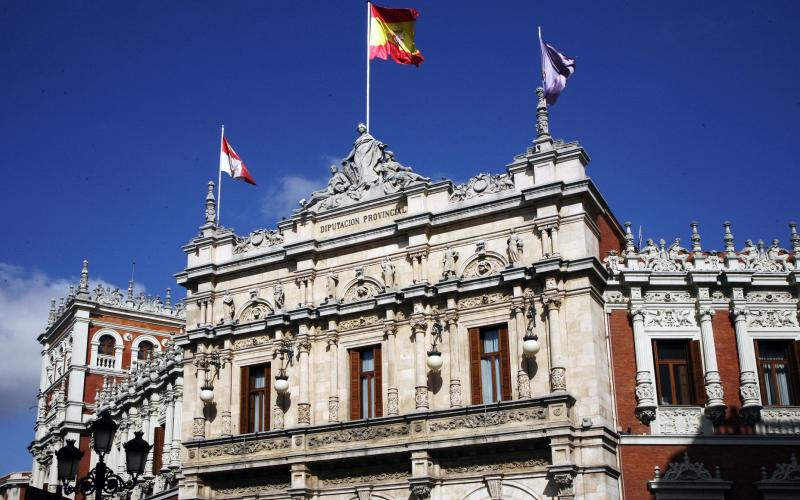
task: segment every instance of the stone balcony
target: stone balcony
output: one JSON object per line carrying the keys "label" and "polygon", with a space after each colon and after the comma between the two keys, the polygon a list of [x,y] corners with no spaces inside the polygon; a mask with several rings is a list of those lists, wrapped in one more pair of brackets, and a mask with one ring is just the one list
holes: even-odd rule
{"label": "stone balcony", "polygon": [[573,398],[566,394],[550,394],[543,397],[510,401],[489,405],[481,405],[338,423],[308,426],[221,438],[188,441],[184,443],[188,451],[188,460],[183,466],[184,474],[202,474],[229,471],[238,467],[250,468],[284,466],[288,463],[307,463],[375,457],[425,450],[432,453],[457,447],[490,443],[495,444],[540,440],[546,448],[549,439],[556,436],[567,437],[575,430],[570,416]]}

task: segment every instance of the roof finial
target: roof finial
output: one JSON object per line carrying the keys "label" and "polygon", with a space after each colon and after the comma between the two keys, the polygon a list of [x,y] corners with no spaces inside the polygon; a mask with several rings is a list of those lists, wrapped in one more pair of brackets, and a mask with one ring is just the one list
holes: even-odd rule
{"label": "roof finial", "polygon": [[126,302],[128,305],[132,305],[134,302],[133,297],[134,283],[131,279],[128,283]]}
{"label": "roof finial", "polygon": [[88,260],[83,260],[79,283],[77,297],[87,299],[89,295],[89,274],[88,267],[89,263]]}
{"label": "roof finial", "polygon": [[165,307],[170,310],[172,306],[171,301],[171,288],[167,286],[165,296]]}
{"label": "roof finial", "polygon": [[[800,252],[800,235],[797,231],[797,223],[793,221],[789,222],[790,234],[790,240],[792,247],[793,251],[795,254],[795,259],[797,259]],[[795,261],[795,266],[797,269],[797,264],[800,264],[800,262]]]}
{"label": "roof finial", "polygon": [[726,220],[723,224],[725,232],[724,235],[725,251],[730,258],[734,257],[735,255],[734,238],[731,232],[731,222]]}
{"label": "roof finial", "polygon": [[537,139],[546,139],[550,138],[549,125],[549,120],[547,108],[547,103],[545,97],[544,90],[541,86],[536,89],[537,99],[536,126],[537,132]]}
{"label": "roof finial", "polygon": [[52,298],[50,302],[50,307],[49,311],[47,327],[49,328],[55,322],[56,316],[56,299]]}
{"label": "roof finial", "polygon": [[701,241],[701,237],[698,231],[698,225],[697,221],[693,221],[689,224],[692,230],[691,238],[692,244],[692,251],[697,254],[702,252]]}
{"label": "roof finial", "polygon": [[631,229],[631,225],[632,225],[630,221],[627,221],[624,223],[625,227],[625,236],[626,244],[625,251],[627,256],[633,256],[636,252],[636,248],[634,244],[634,238]]}
{"label": "roof finial", "polygon": [[208,181],[208,190],[206,198],[205,207],[205,224],[215,224],[216,218],[216,202],[213,191],[215,185],[213,181]]}

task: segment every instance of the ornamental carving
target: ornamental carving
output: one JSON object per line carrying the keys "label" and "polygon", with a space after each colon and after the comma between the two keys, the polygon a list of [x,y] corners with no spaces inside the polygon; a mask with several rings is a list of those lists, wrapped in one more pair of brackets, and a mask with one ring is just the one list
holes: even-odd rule
{"label": "ornamental carving", "polygon": [[[770,477],[769,475],[769,479],[775,481],[800,482],[800,465],[798,465],[795,453],[790,454],[790,463],[782,463],[776,465],[776,469]],[[763,468],[762,470],[765,475],[765,471]]]}
{"label": "ornamental carving", "polygon": [[342,300],[345,303],[353,302],[370,299],[379,294],[382,290],[382,285],[370,279],[363,278],[351,285],[345,293]]}
{"label": "ornamental carving", "polygon": [[800,433],[800,407],[773,407],[771,408],[761,408],[761,420],[756,423],[756,431],[760,434],[796,434]]}
{"label": "ornamental carving", "polygon": [[683,481],[700,481],[711,480],[712,476],[703,463],[699,462],[692,463],[686,452],[682,461],[669,463],[667,471],[663,477],[664,480]]}
{"label": "ornamental carving", "polygon": [[651,327],[670,328],[691,327],[696,326],[696,321],[693,310],[647,310],[644,317],[645,325]]}
{"label": "ornamental carving", "polygon": [[381,324],[380,318],[376,315],[371,315],[367,316],[362,316],[345,320],[339,322],[338,327],[340,331],[345,331]]}
{"label": "ornamental carving", "polygon": [[514,189],[514,183],[511,174],[495,174],[481,173],[473,177],[463,184],[455,185],[450,196],[450,202],[456,202],[483,196],[488,194],[492,194],[508,190]]}
{"label": "ornamental carving", "polygon": [[310,424],[310,403],[299,403],[298,406],[298,423],[305,424]]}
{"label": "ornamental carving", "polygon": [[622,292],[616,291],[606,291],[605,294],[605,299],[606,303],[617,304],[625,304],[628,302],[628,298]]}
{"label": "ornamental carving", "polygon": [[399,396],[397,390],[390,388],[388,392],[387,405],[387,411],[388,415],[395,415],[399,414]]}
{"label": "ornamental carving", "polygon": [[235,340],[233,343],[233,349],[244,349],[253,347],[266,346],[270,344],[271,340],[269,336],[264,335],[262,336],[257,336]]}
{"label": "ornamental carving", "polygon": [[566,376],[564,368],[552,368],[550,374],[551,391],[566,390]]}
{"label": "ornamental carving", "polygon": [[527,422],[533,420],[542,420],[546,419],[546,412],[545,408],[534,408],[532,409],[485,413],[470,415],[459,416],[444,420],[439,420],[429,423],[429,431],[435,432],[495,426],[518,422]]}
{"label": "ornamental carving", "polygon": [[375,426],[361,428],[345,429],[338,431],[318,434],[309,436],[307,441],[308,447],[312,449],[339,443],[347,443],[359,441],[407,436],[410,430],[408,425],[397,425]]}
{"label": "ornamental carving", "polygon": [[[175,317],[181,319],[185,318],[185,307],[182,301],[172,305],[171,292],[168,288],[163,302],[160,295],[153,296],[145,295],[142,291],[138,296],[134,296],[132,283],[130,283],[126,295],[121,292],[119,288],[104,287],[102,284],[98,284],[93,290],[89,299],[99,304],[139,311],[146,312]],[[65,310],[61,308],[56,312],[54,310],[51,303],[51,312],[54,321]]]}
{"label": "ornamental carving", "polygon": [[415,388],[415,404],[416,408],[428,408],[428,388],[425,386],[419,386]]}
{"label": "ornamental carving", "polygon": [[693,267],[687,260],[690,255],[687,249],[680,246],[680,239],[676,238],[674,242],[667,248],[665,248],[666,241],[661,239],[657,247],[652,239],[648,239],[646,244],[641,250],[639,255],[643,262],[644,267],[657,272],[671,272],[684,271]]}
{"label": "ornamental carving", "polygon": [[264,320],[273,313],[273,308],[265,301],[261,299],[257,299],[244,306],[238,322],[243,323],[247,323]]}
{"label": "ornamental carving", "polygon": [[490,294],[484,294],[465,298],[458,301],[458,309],[462,310],[474,308],[486,305],[499,303],[510,300],[510,296],[502,293],[494,293]]}
{"label": "ornamental carving", "polygon": [[500,259],[492,255],[483,255],[478,258],[473,260],[467,264],[462,274],[462,278],[470,278],[490,276],[498,274],[505,266],[504,262]]}
{"label": "ornamental carving", "polygon": [[451,474],[459,474],[480,473],[502,471],[514,472],[521,469],[540,469],[549,465],[550,463],[548,459],[544,457],[540,457],[516,460],[509,460],[504,457],[494,459],[486,458],[472,460],[443,460],[439,463],[446,473]]}
{"label": "ornamental carving", "polygon": [[200,448],[199,453],[199,458],[202,459],[229,456],[237,456],[254,454],[276,450],[287,449],[291,446],[289,438],[280,438],[278,439],[265,439],[243,442],[232,443],[223,445],[204,448]]}
{"label": "ornamental carving", "polygon": [[657,411],[657,420],[661,434],[671,435],[702,434],[702,423],[703,415],[702,408],[678,407],[659,407]]}
{"label": "ornamental carving", "polygon": [[764,241],[759,240],[757,246],[753,244],[752,240],[746,240],[745,246],[739,253],[739,258],[744,264],[745,269],[750,269],[760,272],[784,272],[794,269],[793,265],[789,263],[790,253],[779,246],[779,240],[775,239],[769,247],[765,249]]}
{"label": "ornamental carving", "polygon": [[689,292],[675,291],[670,292],[646,292],[644,298],[645,302],[656,303],[693,302],[693,299]]}
{"label": "ornamental carving", "polygon": [[449,389],[450,397],[450,403],[451,407],[458,407],[462,406],[462,391],[461,384],[459,380],[451,380]]}
{"label": "ornamental carving", "polygon": [[794,310],[762,310],[754,309],[749,311],[747,318],[748,326],[756,328],[772,328],[797,327],[797,312]]}
{"label": "ornamental carving", "polygon": [[359,484],[369,484],[405,481],[409,475],[409,471],[388,471],[384,472],[378,472],[370,474],[360,475],[333,475],[326,478],[324,474],[320,474],[320,478],[325,486],[337,486]]}
{"label": "ornamental carving", "polygon": [[241,485],[238,481],[236,486],[226,482],[222,486],[212,485],[216,494],[224,496],[240,497],[246,495],[281,492],[291,487],[290,482],[256,482],[252,480],[247,480],[245,485]]}
{"label": "ornamental carving", "polygon": [[790,292],[751,292],[746,294],[746,301],[754,303],[793,303],[795,302]]}
{"label": "ornamental carving", "polygon": [[233,255],[243,254],[254,250],[267,248],[283,244],[283,235],[277,230],[259,229],[252,232],[247,237],[237,237],[233,249]]}

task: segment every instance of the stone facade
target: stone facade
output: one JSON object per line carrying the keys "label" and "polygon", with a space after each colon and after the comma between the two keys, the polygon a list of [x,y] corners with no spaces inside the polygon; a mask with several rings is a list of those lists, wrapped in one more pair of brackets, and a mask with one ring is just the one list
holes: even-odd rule
{"label": "stone facade", "polygon": [[[499,175],[481,174],[458,186],[449,181],[430,181],[394,161],[393,155],[370,161],[371,137],[360,136],[342,173],[334,167],[328,189],[315,193],[275,229],[257,231],[244,238],[214,223],[213,183],[209,185],[201,234],[184,246],[188,264],[177,280],[187,291],[187,331],[175,339],[191,366],[184,372],[183,423],[184,447],[181,498],[410,498],[614,498],[618,496],[617,440],[604,321],[603,285],[605,273],[600,260],[608,249],[621,249],[625,236],[585,171],[589,158],[578,144],[555,141],[545,131]],[[476,381],[469,338],[470,330],[497,324],[508,332],[507,385],[502,401],[486,405],[475,399]],[[351,352],[367,347],[380,349],[382,411],[372,419],[353,418]],[[281,396],[270,383],[268,431],[251,434],[241,427],[246,368],[268,363],[271,375],[288,377],[288,392]],[[537,337],[540,349],[534,358],[523,355],[522,341],[526,332]],[[440,370],[426,367],[430,350],[442,354]],[[199,400],[201,386],[213,388],[213,403]]]}
{"label": "stone facade", "polygon": [[[90,447],[88,428],[100,407],[113,408],[126,414],[138,412],[139,418],[123,421],[124,430],[117,433],[117,446],[106,460],[116,472],[124,472],[124,453],[120,448],[125,432],[141,428],[152,444],[154,430],[166,417],[155,403],[163,392],[162,387],[175,383],[175,376],[166,376],[158,366],[165,363],[174,348],[171,343],[174,336],[184,328],[185,314],[182,303],[173,304],[169,288],[164,298],[133,294],[133,283],[129,283],[127,294],[98,285],[90,291],[88,262],[84,260],[80,281],[58,305],[52,300],[46,330],[37,338],[42,346],[42,362],[35,435],[29,449],[34,457],[30,483],[33,488],[54,492],[59,485],[55,452],[64,445],[66,439],[73,439],[85,453],[78,470],[78,477],[84,477],[98,459]],[[153,474],[152,468],[145,473],[145,485],[151,492],[153,483],[168,484]],[[181,394],[179,385],[172,385],[171,393]],[[137,394],[125,397],[130,388]],[[177,433],[176,453],[181,443]],[[149,356],[139,356],[146,350],[151,352]],[[179,363],[170,365],[180,371]],[[138,490],[137,497],[143,496],[144,491]]]}

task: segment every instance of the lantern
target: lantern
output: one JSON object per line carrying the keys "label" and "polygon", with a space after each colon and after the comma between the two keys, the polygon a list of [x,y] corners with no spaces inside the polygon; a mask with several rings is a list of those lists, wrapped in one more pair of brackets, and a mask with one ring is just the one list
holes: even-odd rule
{"label": "lantern", "polygon": [[435,346],[427,353],[426,364],[431,371],[438,372],[441,368],[443,364],[443,359],[441,354]]}
{"label": "lantern", "polygon": [[525,335],[523,338],[523,344],[522,346],[524,355],[529,356],[534,356],[538,353],[540,349],[540,345],[538,341],[538,337],[534,335]]}
{"label": "lantern", "polygon": [[128,473],[135,476],[143,473],[145,468],[146,460],[148,453],[152,447],[149,443],[142,438],[143,431],[136,431],[134,438],[124,444],[127,468]]}
{"label": "lantern", "polygon": [[56,453],[58,473],[58,478],[63,481],[70,481],[76,477],[80,461],[84,454],[84,452],[75,447],[75,440],[67,439],[66,441],[66,445],[59,449]]}
{"label": "lantern", "polygon": [[209,384],[201,386],[200,395],[200,399],[205,403],[209,403],[213,401],[214,395],[213,390],[213,386]]}
{"label": "lantern", "polygon": [[110,451],[112,446],[114,435],[119,425],[112,420],[107,410],[101,413],[99,418],[92,423],[91,430],[94,440],[93,449],[101,456]]}
{"label": "lantern", "polygon": [[287,392],[289,387],[288,378],[282,370],[275,378],[274,386],[277,393],[282,395]]}

